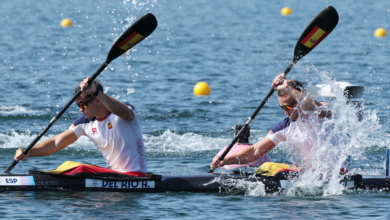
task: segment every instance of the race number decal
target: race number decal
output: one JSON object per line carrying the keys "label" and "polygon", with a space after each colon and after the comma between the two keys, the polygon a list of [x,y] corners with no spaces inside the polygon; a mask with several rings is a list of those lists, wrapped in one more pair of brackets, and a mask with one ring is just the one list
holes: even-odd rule
{"label": "race number decal", "polygon": [[135,188],[133,189],[151,188],[155,188],[155,183],[154,181],[140,180],[128,180],[124,181],[106,180],[90,179],[86,179],[85,187],[96,188],[109,188],[128,189]]}
{"label": "race number decal", "polygon": [[31,185],[35,185],[35,182],[33,177],[31,176],[10,176],[8,177],[0,177],[0,186],[20,186]]}

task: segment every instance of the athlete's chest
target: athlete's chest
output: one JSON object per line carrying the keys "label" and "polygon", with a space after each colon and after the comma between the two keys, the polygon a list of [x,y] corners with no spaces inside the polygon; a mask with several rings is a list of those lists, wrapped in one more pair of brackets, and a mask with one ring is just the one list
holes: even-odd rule
{"label": "athlete's chest", "polygon": [[115,130],[116,126],[115,120],[109,117],[104,120],[100,121],[96,120],[92,122],[87,124],[84,129],[85,133],[91,138],[104,136],[102,137],[104,137],[108,135]]}
{"label": "athlete's chest", "polygon": [[308,143],[313,144],[312,142],[316,140],[317,138],[317,126],[316,126],[311,123],[307,123],[307,121],[297,121],[295,122],[291,122],[290,125],[285,130],[286,141],[292,143],[299,143],[303,144],[304,143]]}

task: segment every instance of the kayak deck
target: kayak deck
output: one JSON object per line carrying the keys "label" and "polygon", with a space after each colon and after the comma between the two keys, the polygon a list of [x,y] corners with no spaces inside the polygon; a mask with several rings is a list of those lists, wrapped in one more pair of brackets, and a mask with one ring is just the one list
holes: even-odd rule
{"label": "kayak deck", "polygon": [[[130,177],[125,178],[111,177],[98,177],[70,176],[55,174],[44,174],[34,171],[30,171],[29,174],[0,174],[0,191],[105,191],[128,192],[169,192],[167,191],[177,192],[181,191],[188,192],[224,192],[239,189],[240,181],[264,184],[266,193],[281,191],[288,182],[292,182],[288,178],[270,177],[247,172],[217,173],[197,175],[179,176],[170,176],[152,175],[148,177]],[[364,176],[357,174],[346,177],[339,182],[346,187],[352,189],[371,189],[390,190],[390,177],[382,176],[372,176],[370,175]]]}
{"label": "kayak deck", "polygon": [[197,175],[179,176],[170,176],[152,175],[149,177],[130,177],[126,178],[108,177],[96,177],[70,176],[55,174],[43,174],[30,171],[29,174],[0,174],[0,191],[108,191],[131,192],[160,192],[175,191],[198,192],[221,192],[238,189],[233,182],[240,181],[260,182],[266,185],[266,190],[270,192],[276,191],[280,189],[280,181],[264,176],[255,176],[252,174],[235,172],[231,173],[218,173]]}

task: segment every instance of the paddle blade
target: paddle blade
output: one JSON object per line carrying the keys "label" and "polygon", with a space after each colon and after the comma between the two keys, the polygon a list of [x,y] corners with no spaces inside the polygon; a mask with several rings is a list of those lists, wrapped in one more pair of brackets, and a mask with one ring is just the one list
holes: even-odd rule
{"label": "paddle blade", "polygon": [[106,61],[107,65],[113,60],[122,55],[127,51],[133,47],[147,37],[156,29],[157,25],[157,19],[153,14],[149,13],[142,17],[138,20],[125,31],[116,41],[112,46],[109,52]]}
{"label": "paddle blade", "polygon": [[337,11],[331,6],[328,6],[316,16],[303,32],[298,41],[295,48],[294,55],[294,63],[306,55],[320,43],[336,26],[338,22],[339,18]]}

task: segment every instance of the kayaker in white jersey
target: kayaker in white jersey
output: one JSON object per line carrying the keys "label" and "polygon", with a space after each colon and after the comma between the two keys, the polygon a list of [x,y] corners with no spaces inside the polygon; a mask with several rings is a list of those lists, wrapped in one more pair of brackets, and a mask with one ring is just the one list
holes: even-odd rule
{"label": "kayaker in white jersey", "polygon": [[246,164],[256,160],[271,150],[282,141],[286,141],[291,155],[301,164],[309,160],[314,146],[321,137],[316,132],[316,126],[320,126],[323,119],[331,117],[331,113],[327,103],[318,101],[311,98],[303,90],[302,84],[298,81],[290,79],[285,79],[283,74],[279,74],[273,81],[271,87],[277,92],[279,105],[288,117],[273,126],[268,135],[257,143],[235,154],[226,156],[221,162],[219,156],[215,156],[210,166],[212,170],[228,164]]}
{"label": "kayaker in white jersey", "polygon": [[53,154],[75,142],[80,136],[84,135],[90,138],[103,156],[108,168],[117,171],[136,176],[145,176],[147,168],[145,160],[144,145],[139,121],[134,107],[129,104],[123,103],[103,93],[103,86],[96,80],[88,86],[89,77],[82,80],[79,86],[75,89],[75,94],[81,90],[82,94],[75,100],[78,106],[83,115],[75,120],[68,130],[52,138],[46,140],[36,145],[24,156],[22,147],[17,150],[14,158],[16,161],[25,160],[29,157],[46,156]]}

